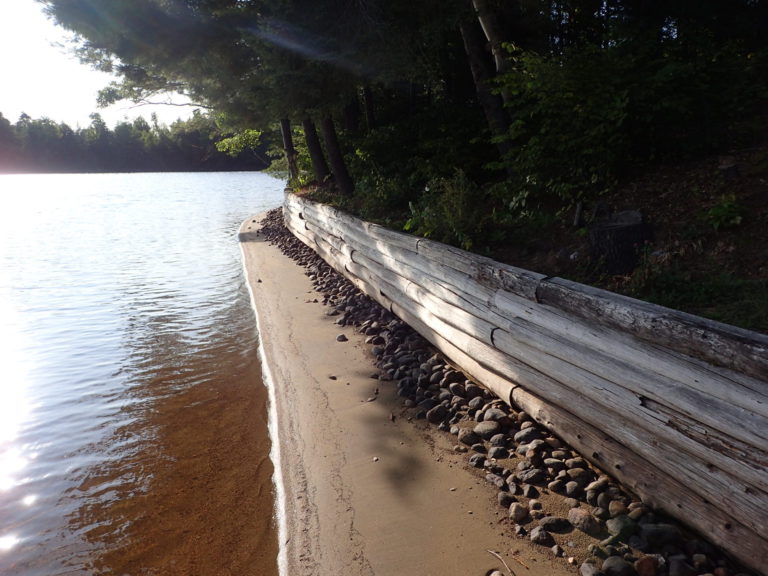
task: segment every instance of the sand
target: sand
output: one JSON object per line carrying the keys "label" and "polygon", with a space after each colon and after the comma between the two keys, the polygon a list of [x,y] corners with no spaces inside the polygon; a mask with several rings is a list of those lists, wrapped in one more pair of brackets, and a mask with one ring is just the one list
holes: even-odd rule
{"label": "sand", "polygon": [[[466,455],[454,454],[452,437],[427,426],[423,421],[409,421],[395,393],[395,384],[373,380],[373,359],[361,336],[352,329],[338,327],[318,299],[303,269],[258,235],[260,216],[247,219],[240,230],[246,275],[256,312],[261,342],[262,363],[271,396],[271,429],[274,442],[273,459],[278,463],[276,475],[281,546],[279,561],[281,575],[335,575],[419,576],[484,575],[496,568],[507,574],[505,566],[487,550],[499,553],[517,576],[573,574],[578,570],[548,550],[512,535],[506,511],[498,506],[494,489],[466,463]],[[341,332],[349,339],[343,343],[335,339]]]}

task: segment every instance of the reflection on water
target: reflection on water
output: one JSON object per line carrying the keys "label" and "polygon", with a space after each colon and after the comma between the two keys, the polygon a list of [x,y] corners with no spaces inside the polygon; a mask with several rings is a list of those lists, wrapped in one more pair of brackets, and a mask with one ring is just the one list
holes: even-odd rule
{"label": "reflection on water", "polygon": [[266,429],[266,395],[255,358],[254,323],[242,275],[236,230],[245,216],[280,203],[282,183],[259,174],[0,176],[0,193],[5,208],[0,214],[0,340],[3,352],[3,380],[0,386],[0,573],[34,575],[97,573],[223,574],[274,573],[277,548],[272,523],[271,467]]}

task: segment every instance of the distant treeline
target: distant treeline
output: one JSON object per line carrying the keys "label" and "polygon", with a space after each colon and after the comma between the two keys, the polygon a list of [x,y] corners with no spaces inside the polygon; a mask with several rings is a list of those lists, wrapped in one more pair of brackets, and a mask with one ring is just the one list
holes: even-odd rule
{"label": "distant treeline", "polygon": [[92,114],[90,126],[74,129],[64,123],[58,123],[46,117],[34,119],[23,113],[14,125],[0,113],[0,172],[109,172],[261,170],[269,165],[266,146],[232,155],[218,150],[215,143],[226,137],[212,117],[197,111],[186,121],[179,120],[168,126],[159,123],[154,115],[149,122],[143,118],[118,123],[113,130],[109,128],[98,113]]}

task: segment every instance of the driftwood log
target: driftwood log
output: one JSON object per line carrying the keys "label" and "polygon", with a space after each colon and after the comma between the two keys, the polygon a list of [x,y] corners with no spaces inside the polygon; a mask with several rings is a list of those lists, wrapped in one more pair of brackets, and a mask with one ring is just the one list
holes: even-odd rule
{"label": "driftwood log", "polygon": [[285,223],[291,231],[364,292],[411,325],[468,374],[509,403],[518,406],[651,505],[676,517],[751,567],[763,572],[768,563],[768,339],[763,335],[564,280],[509,266],[445,245],[367,223],[331,207],[314,203],[287,191],[284,206]]}

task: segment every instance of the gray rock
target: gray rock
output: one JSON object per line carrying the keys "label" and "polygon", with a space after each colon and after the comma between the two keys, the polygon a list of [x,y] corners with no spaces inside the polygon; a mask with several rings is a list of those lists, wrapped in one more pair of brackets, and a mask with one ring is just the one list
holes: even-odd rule
{"label": "gray rock", "polygon": [[461,382],[454,382],[449,385],[449,391],[454,395],[459,397],[464,398],[466,394],[465,385]]}
{"label": "gray rock", "polygon": [[469,446],[478,443],[481,439],[473,430],[466,428],[462,428],[458,434],[458,441]]}
{"label": "gray rock", "polygon": [[554,516],[545,516],[539,520],[539,525],[549,532],[559,533],[563,533],[571,531],[572,527],[571,523],[565,518]]}
{"label": "gray rock", "polygon": [[586,462],[583,458],[579,457],[571,458],[565,461],[566,467],[570,469],[580,468],[585,469],[589,467]]}
{"label": "gray rock", "polygon": [[506,487],[506,480],[502,476],[492,473],[488,473],[485,478],[487,482],[494,484],[498,488],[502,488]]}
{"label": "gray rock", "polygon": [[582,488],[579,482],[575,481],[576,480],[571,480],[565,484],[565,494],[571,497],[575,497],[579,496],[582,492]]}
{"label": "gray rock", "polygon": [[425,398],[418,403],[418,407],[425,411],[428,411],[438,405],[438,401],[434,398]]}
{"label": "gray rock", "polygon": [[581,564],[579,570],[580,576],[604,576],[598,567],[593,563],[589,562],[585,562]]}
{"label": "gray rock", "polygon": [[542,526],[537,526],[531,530],[530,534],[530,538],[533,543],[549,547],[555,544],[554,539],[550,533],[545,530]]}
{"label": "gray rock", "polygon": [[478,443],[472,445],[471,448],[474,451],[478,453],[485,454],[487,453],[487,449],[483,443],[482,442],[478,442]]}
{"label": "gray rock", "polygon": [[602,565],[602,572],[607,576],[636,576],[636,573],[632,565],[619,556],[610,556],[605,559]]}
{"label": "gray rock", "polygon": [[[472,399],[480,397],[482,400],[483,390],[481,387],[476,384],[469,382],[465,382],[465,394],[468,399]],[[483,402],[479,405],[482,406]]]}
{"label": "gray rock", "polygon": [[337,334],[336,341],[339,342],[347,342],[348,340],[347,336],[343,334],[339,334],[338,336]]}
{"label": "gray rock", "polygon": [[509,515],[513,522],[518,523],[518,524],[524,522],[529,516],[529,510],[527,506],[518,502],[515,502],[510,505],[509,510]]}
{"label": "gray rock", "polygon": [[507,438],[505,434],[496,434],[490,438],[490,444],[494,446],[507,447]]}
{"label": "gray rock", "polygon": [[522,484],[522,493],[524,497],[529,498],[537,498],[540,494],[537,488],[530,484]]}
{"label": "gray rock", "polygon": [[591,515],[588,510],[577,508],[573,508],[569,510],[568,517],[569,522],[577,529],[589,535],[596,536],[601,530],[601,526],[598,520]]}
{"label": "gray rock", "polygon": [[528,427],[517,432],[514,436],[515,442],[523,444],[527,444],[533,440],[542,438],[542,434],[537,428],[533,427]]}
{"label": "gray rock", "polygon": [[473,410],[479,410],[485,403],[484,399],[480,396],[475,396],[470,399],[468,403],[468,407]]}
{"label": "gray rock", "polygon": [[546,480],[546,474],[543,470],[536,468],[526,470],[516,473],[516,477],[521,483],[534,484],[543,484]]}
{"label": "gray rock", "polygon": [[448,409],[441,404],[437,405],[427,411],[426,418],[430,423],[434,424],[438,424],[444,420],[448,414]]}
{"label": "gray rock", "polygon": [[501,431],[501,427],[499,423],[495,421],[484,421],[477,424],[473,429],[475,433],[479,436],[484,439],[489,439]]}
{"label": "gray rock", "polygon": [[473,467],[478,468],[482,468],[484,465],[486,460],[486,456],[482,454],[476,453],[469,457],[469,462]]}
{"label": "gray rock", "polygon": [[606,527],[609,533],[610,534],[620,539],[626,539],[637,531],[637,524],[632,520],[626,516],[619,516],[609,519],[606,523]]}
{"label": "gray rock", "polygon": [[498,408],[493,407],[486,410],[484,414],[484,421],[493,421],[498,422],[502,420],[507,418],[507,414],[502,410]]}
{"label": "gray rock", "polygon": [[516,498],[508,492],[504,491],[500,491],[497,495],[497,500],[498,498],[499,505],[505,508],[509,508],[513,503],[518,502]]}
{"label": "gray rock", "polygon": [[504,459],[509,457],[509,452],[505,447],[499,446],[492,446],[489,451],[488,454],[490,458],[500,459]]}

